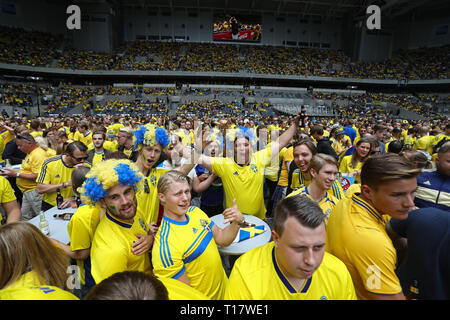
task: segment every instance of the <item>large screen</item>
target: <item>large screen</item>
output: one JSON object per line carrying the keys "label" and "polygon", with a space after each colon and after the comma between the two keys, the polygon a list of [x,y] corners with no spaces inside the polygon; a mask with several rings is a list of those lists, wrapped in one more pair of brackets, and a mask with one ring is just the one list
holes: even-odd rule
{"label": "large screen", "polygon": [[213,40],[218,41],[253,41],[260,42],[262,33],[261,18],[260,16],[237,15],[225,14],[227,15],[214,15],[213,32]]}

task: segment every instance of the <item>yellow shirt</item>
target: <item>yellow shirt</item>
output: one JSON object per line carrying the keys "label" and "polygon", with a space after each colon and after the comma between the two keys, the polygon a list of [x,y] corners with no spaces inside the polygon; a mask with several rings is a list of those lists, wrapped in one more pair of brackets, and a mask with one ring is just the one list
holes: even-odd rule
{"label": "yellow shirt", "polygon": [[145,178],[144,183],[144,187],[136,196],[138,204],[138,208],[144,213],[144,220],[148,225],[151,223],[156,223],[158,218],[159,210],[159,204],[160,204],[158,196],[157,185],[160,177],[170,169],[154,168],[149,170],[148,174]]}
{"label": "yellow shirt", "polygon": [[83,134],[78,131],[76,131],[73,138],[74,138],[75,141],[79,141],[85,144],[86,146],[86,147],[92,143],[92,133],[91,131],[87,131],[87,132]]}
{"label": "yellow shirt", "polygon": [[[298,169],[295,169],[292,175],[292,179],[290,188],[295,191],[296,190],[305,186],[308,186],[311,182],[311,180],[308,180],[304,179],[303,175],[300,169],[296,168]],[[335,180],[333,184],[331,189],[329,190],[333,196],[339,200],[343,198],[344,196],[344,191],[338,180]]]}
{"label": "yellow shirt", "polygon": [[250,162],[246,165],[240,165],[230,158],[223,158],[215,157],[211,158],[212,168],[213,173],[217,174],[222,180],[225,193],[226,203],[226,208],[233,207],[233,199],[236,199],[236,203],[240,211],[245,214],[253,215],[261,219],[265,219],[266,208],[265,207],[263,194],[264,174],[264,168],[270,164],[271,148],[266,148],[251,155]]}
{"label": "yellow shirt", "polygon": [[397,258],[395,249],[385,230],[385,221],[380,213],[356,194],[350,199],[344,199],[339,202],[333,211],[327,226],[327,251],[334,255],[345,263],[352,277],[358,298],[365,300],[369,299],[367,292],[378,294],[399,294],[402,290],[395,272]]}
{"label": "yellow shirt", "polygon": [[[100,220],[100,208],[84,204],[82,203],[70,220],[67,228],[70,239],[70,249],[74,251],[86,249],[90,249],[93,239],[95,231]],[[79,275],[81,284],[85,286],[86,282],[90,285],[95,283],[89,281],[92,277],[90,273],[86,274],[85,270],[90,270],[91,265],[89,256],[87,260],[77,260],[77,264],[80,269]]]}
{"label": "yellow shirt", "polygon": [[210,300],[210,298],[204,294],[190,286],[181,281],[170,278],[161,277],[157,279],[160,280],[166,288],[169,296],[169,300]]}
{"label": "yellow shirt", "polygon": [[[37,183],[48,184],[60,184],[71,181],[71,177],[74,167],[69,167],[63,160],[63,155],[59,155],[46,159],[43,163],[38,176],[36,180]],[[51,193],[44,193],[42,199],[44,201],[53,206],[56,206],[56,198],[57,192]],[[61,193],[64,199],[69,198],[75,196],[72,187],[67,187],[63,189],[62,188]]]}
{"label": "yellow shirt", "polygon": [[[0,203],[5,203],[13,201],[17,200],[14,192],[9,181],[5,178],[6,177],[0,176]],[[0,226],[1,224],[1,218],[0,220]]]}
{"label": "yellow shirt", "polygon": [[[22,162],[19,172],[28,174],[33,173],[38,174],[45,159],[47,159],[47,152],[40,147],[36,147],[33,151],[26,155],[26,156]],[[16,183],[23,194],[30,191],[36,189],[37,185],[35,180],[24,179],[19,177],[16,179]]]}
{"label": "yellow shirt", "polygon": [[134,234],[148,234],[148,227],[142,218],[142,214],[138,209],[131,225],[117,219],[106,212],[104,217],[100,221],[95,232],[92,244],[91,255],[91,273],[95,282],[98,283],[115,273],[125,271],[140,271],[146,273],[151,274],[151,264],[149,254],[135,255],[131,252],[131,244],[139,239]]}
{"label": "yellow shirt", "polygon": [[0,132],[0,162],[3,162],[2,154],[7,143],[13,139],[14,139],[14,135],[10,133],[7,129],[4,129],[4,130]]}
{"label": "yellow shirt", "polygon": [[[287,149],[286,148],[282,148],[279,153],[278,157],[274,157],[271,162],[269,166],[265,167],[264,171],[265,177],[266,178],[272,181],[273,181],[277,182],[278,178],[278,174],[280,170],[280,164],[281,164],[283,160],[283,156],[285,153]],[[267,146],[270,147],[270,144]]]}
{"label": "yellow shirt", "polygon": [[284,154],[283,158],[283,162],[281,170],[280,177],[278,181],[278,185],[281,186],[288,186],[288,169],[286,165],[286,162],[290,162],[293,161],[293,148],[292,146],[288,148]]}
{"label": "yellow shirt", "polygon": [[[360,170],[361,170],[363,163],[359,161],[358,160],[355,167],[352,166],[352,155],[348,155],[348,156],[343,157],[340,164],[339,171],[342,173],[349,173],[353,171]],[[355,176],[355,183],[359,183],[360,181],[360,174],[359,174]]]}
{"label": "yellow shirt", "polygon": [[197,207],[190,206],[186,214],[187,220],[183,222],[173,220],[165,216],[163,217],[162,222],[156,234],[152,251],[152,260],[155,276],[178,279],[184,272],[189,279],[191,286],[214,300],[222,300],[224,295],[226,284],[228,279],[224,270],[218,249],[213,237],[212,228],[214,224],[206,214]]}
{"label": "yellow shirt", "polygon": [[430,140],[430,136],[423,136],[416,140],[413,147],[414,150],[422,150],[427,152],[431,155],[433,153],[432,142],[434,139],[434,137],[432,135],[433,140]]}
{"label": "yellow shirt", "polygon": [[57,154],[55,150],[50,148],[49,147],[46,151],[47,158],[55,156]]}
{"label": "yellow shirt", "polygon": [[98,153],[95,151],[94,150],[94,155],[92,161],[92,165],[93,165],[98,162],[100,162],[104,160],[103,157],[104,159],[104,152]]}
{"label": "yellow shirt", "polygon": [[35,286],[21,287],[11,288],[0,290],[0,300],[79,300],[76,296],[69,292],[54,286],[39,285],[41,286]]}
{"label": "yellow shirt", "polygon": [[[329,217],[339,200],[327,191],[323,199],[321,199],[318,203],[318,204],[322,210],[325,215],[325,222],[328,223],[328,221]],[[289,197],[297,195],[301,195],[306,196],[312,200],[315,201],[311,196],[309,192],[308,187],[304,187],[300,188],[286,196],[286,198]]]}
{"label": "yellow shirt", "polygon": [[30,132],[30,135],[34,137],[34,138],[38,136],[43,136],[43,132],[41,131],[32,131],[34,132]]}
{"label": "yellow shirt", "polygon": [[325,251],[324,257],[320,266],[313,274],[310,278],[305,280],[303,287],[298,292],[283,273],[276,259],[276,251],[273,240],[263,246],[255,248],[242,255],[235,263],[231,272],[225,295],[225,300],[356,300],[355,290],[349,272],[344,264],[338,259]]}

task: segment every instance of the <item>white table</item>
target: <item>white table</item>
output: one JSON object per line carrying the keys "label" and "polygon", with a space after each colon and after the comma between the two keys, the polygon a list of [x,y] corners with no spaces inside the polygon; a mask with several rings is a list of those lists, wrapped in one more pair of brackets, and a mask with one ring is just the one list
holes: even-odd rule
{"label": "white table", "polygon": [[21,168],[21,164],[17,164],[15,165],[11,165],[10,169],[11,168],[13,170],[19,170]]}
{"label": "white table", "polygon": [[[69,237],[67,228],[69,221],[58,218],[53,217],[54,214],[70,213],[74,213],[78,209],[71,207],[59,210],[56,206],[44,212],[46,218],[49,224],[50,233],[48,236],[55,239],[60,241],[65,244],[68,244],[70,241],[70,237]],[[27,221],[40,228],[39,227],[40,218],[39,215]]]}
{"label": "white table", "polygon": [[[265,231],[262,233],[251,238],[244,240],[240,242],[230,244],[229,246],[225,247],[218,246],[219,252],[223,254],[230,255],[240,255],[256,247],[262,246],[270,241],[271,237],[271,230],[268,224],[262,220],[254,216],[244,214],[245,222],[254,224],[257,226],[261,225],[265,225]],[[210,218],[216,225],[222,229],[224,229],[227,225],[224,224],[224,217],[221,213]]]}

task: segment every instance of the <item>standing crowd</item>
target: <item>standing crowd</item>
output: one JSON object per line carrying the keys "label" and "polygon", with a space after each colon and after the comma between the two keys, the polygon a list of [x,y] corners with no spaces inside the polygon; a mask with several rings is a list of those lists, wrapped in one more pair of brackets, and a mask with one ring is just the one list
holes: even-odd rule
{"label": "standing crowd", "polygon": [[[450,122],[363,119],[359,121],[337,118],[309,118],[303,109],[297,116],[254,117],[238,116],[225,117],[141,116],[92,116],[52,118],[4,118],[0,120],[0,196],[3,217],[0,229],[0,299],[77,299],[98,300],[123,299],[306,300],[450,299]],[[255,216],[269,224],[272,240],[245,253],[227,267],[218,248],[230,246],[246,224],[245,215]],[[63,243],[45,235],[28,220],[57,205],[58,194],[63,196],[61,208],[78,206],[68,225],[69,243]],[[67,270],[76,266],[76,288],[69,287]],[[223,215],[227,227],[221,228],[210,219],[216,215]],[[20,165],[20,169],[12,169],[10,165]]]}

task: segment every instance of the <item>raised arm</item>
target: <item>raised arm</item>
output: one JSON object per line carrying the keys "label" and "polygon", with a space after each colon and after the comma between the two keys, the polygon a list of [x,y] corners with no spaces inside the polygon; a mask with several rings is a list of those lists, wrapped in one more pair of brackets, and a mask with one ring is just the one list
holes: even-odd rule
{"label": "raised arm", "polygon": [[291,140],[295,135],[299,127],[300,117],[301,117],[301,113],[300,111],[296,117],[295,117],[293,122],[289,128],[271,144],[271,156],[272,158],[278,154],[280,150],[288,145]]}

